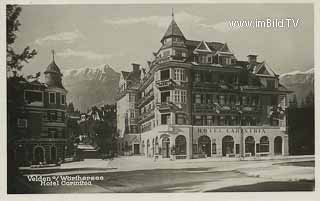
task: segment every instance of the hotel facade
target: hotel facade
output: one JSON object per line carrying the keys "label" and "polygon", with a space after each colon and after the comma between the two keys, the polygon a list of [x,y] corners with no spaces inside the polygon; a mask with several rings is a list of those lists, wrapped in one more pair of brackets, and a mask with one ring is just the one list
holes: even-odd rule
{"label": "hotel facade", "polygon": [[239,61],[235,56],[226,43],[190,40],[185,37],[173,18],[166,32],[162,38],[159,50],[153,53],[154,59],[149,62],[146,69],[142,68],[137,64],[133,64],[133,70],[129,72],[122,71],[119,84],[119,93],[117,99],[117,128],[119,136],[118,149],[120,154],[125,150],[131,154],[141,154],[147,157],[174,158],[178,159],[208,157],[254,157],[280,155],[288,155],[288,138],[286,120],[287,94],[291,92],[280,84],[278,76],[265,61],[257,62],[257,55],[248,55],[248,61]]}

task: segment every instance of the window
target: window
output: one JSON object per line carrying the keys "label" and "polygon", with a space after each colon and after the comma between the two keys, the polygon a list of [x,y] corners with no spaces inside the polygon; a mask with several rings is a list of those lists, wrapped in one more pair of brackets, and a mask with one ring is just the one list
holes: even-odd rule
{"label": "window", "polygon": [[207,124],[208,126],[212,126],[214,122],[213,120],[213,116],[207,116]]}
{"label": "window", "polygon": [[246,96],[243,96],[242,99],[242,105],[247,105],[248,104],[247,100],[248,100]]}
{"label": "window", "polygon": [[17,121],[17,127],[20,128],[27,128],[27,119],[22,119],[18,118]]}
{"label": "window", "polygon": [[161,123],[162,125],[166,125],[169,124],[170,120],[170,114],[162,114],[161,117]]}
{"label": "window", "polygon": [[199,63],[204,64],[206,63],[206,56],[204,55],[199,55],[198,59],[199,57],[198,61],[199,59]]}
{"label": "window", "polygon": [[182,103],[186,103],[186,91],[182,90],[184,91],[181,91],[181,101]]}
{"label": "window", "polygon": [[56,121],[57,119],[57,112],[53,111],[48,111],[48,115],[47,113],[48,117],[48,120],[51,121]]}
{"label": "window", "polygon": [[180,101],[180,99],[179,90],[175,90],[174,93],[174,99],[175,103],[179,103]]}
{"label": "window", "polygon": [[161,95],[161,101],[162,103],[169,102],[170,102],[170,91],[166,91],[168,92],[162,92]]}
{"label": "window", "polygon": [[216,154],[216,143],[212,143],[212,154]]}
{"label": "window", "polygon": [[130,114],[130,118],[135,118],[135,114],[134,111],[131,111]]}
{"label": "window", "polygon": [[181,81],[186,81],[186,74],[184,69],[181,69],[178,68],[174,69],[174,80]]}
{"label": "window", "polygon": [[184,90],[175,90],[174,93],[174,102],[177,103],[186,103],[186,91]]}
{"label": "window", "polygon": [[201,77],[199,72],[196,72],[195,75],[195,82],[200,82],[201,81]]}
{"label": "window", "polygon": [[58,136],[57,129],[51,128],[48,129],[49,137],[52,138],[58,138]]}
{"label": "window", "polygon": [[211,59],[212,59],[210,55],[207,59],[208,59],[208,63],[211,63]]}
{"label": "window", "polygon": [[200,104],[201,104],[201,95],[200,94],[196,94],[195,97],[195,103]]}
{"label": "window", "polygon": [[36,102],[40,102],[44,101],[42,99],[42,92],[38,91],[25,91],[25,100],[29,103]]}
{"label": "window", "polygon": [[202,125],[202,121],[201,116],[195,115],[197,116],[193,116],[195,117],[194,120],[194,124],[197,125]]}
{"label": "window", "polygon": [[170,55],[170,51],[168,50],[169,51],[164,51],[163,54],[164,57],[166,57]]}
{"label": "window", "polygon": [[185,118],[186,117],[182,114],[176,114],[176,124],[180,125],[184,125],[186,123]]}
{"label": "window", "polygon": [[274,87],[275,89],[275,81],[273,80],[267,80],[267,88],[273,89]]}
{"label": "window", "polygon": [[231,58],[230,57],[226,57],[226,64],[229,65],[231,64]]}
{"label": "window", "polygon": [[170,73],[169,69],[164,70],[160,71],[160,80],[168,80],[170,77]]}
{"label": "window", "polygon": [[219,95],[219,104],[224,105],[225,105],[225,96],[221,95],[220,97]]}
{"label": "window", "polygon": [[56,94],[54,93],[49,93],[49,103],[51,104],[55,104],[56,102]]}
{"label": "window", "polygon": [[64,105],[65,105],[65,95],[61,94],[61,104]]}

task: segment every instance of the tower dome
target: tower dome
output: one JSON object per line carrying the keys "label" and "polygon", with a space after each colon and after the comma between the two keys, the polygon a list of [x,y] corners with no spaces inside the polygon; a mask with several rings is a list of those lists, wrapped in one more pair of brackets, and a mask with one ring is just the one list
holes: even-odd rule
{"label": "tower dome", "polygon": [[54,51],[52,51],[52,61],[47,67],[44,73],[45,75],[45,83],[50,87],[56,87],[64,89],[63,85],[62,84],[62,76],[63,76],[61,72],[59,67],[58,66],[55,62],[54,57]]}

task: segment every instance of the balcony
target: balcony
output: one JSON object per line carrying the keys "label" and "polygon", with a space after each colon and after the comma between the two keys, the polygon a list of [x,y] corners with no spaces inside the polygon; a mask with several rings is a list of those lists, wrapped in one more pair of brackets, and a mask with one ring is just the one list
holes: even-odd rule
{"label": "balcony", "polygon": [[219,112],[226,113],[237,113],[240,111],[244,112],[245,113],[254,113],[263,111],[261,106],[250,106],[232,105],[225,105],[221,106],[213,104],[193,104],[193,112],[206,113],[221,113]]}
{"label": "balcony", "polygon": [[154,96],[154,92],[152,91],[150,91],[150,92],[140,99],[139,100],[137,103],[137,106],[140,107],[141,107],[147,103],[149,103],[152,99],[153,101]]}
{"label": "balcony", "polygon": [[150,110],[146,112],[141,114],[138,120],[139,123],[141,123],[149,120],[153,118],[154,118],[154,110]]}
{"label": "balcony", "polygon": [[132,119],[134,118],[130,119],[130,124],[132,125],[136,125],[138,122],[136,118]]}
{"label": "balcony", "polygon": [[156,103],[156,106],[159,111],[162,112],[175,111],[180,110],[182,109],[178,107],[178,106],[171,102],[159,102],[161,103]]}
{"label": "balcony", "polygon": [[160,90],[165,90],[171,88],[173,86],[174,86],[175,83],[174,82],[172,79],[168,79],[164,80],[160,80],[156,81],[156,87]]}

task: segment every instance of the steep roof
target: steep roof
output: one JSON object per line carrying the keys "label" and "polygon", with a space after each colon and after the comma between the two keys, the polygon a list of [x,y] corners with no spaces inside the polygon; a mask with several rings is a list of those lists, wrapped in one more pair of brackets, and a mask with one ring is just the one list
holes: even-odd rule
{"label": "steep roof", "polygon": [[181,37],[185,39],[185,38],[182,32],[178,26],[174,19],[173,18],[164,36],[162,37],[161,42],[165,39],[172,36],[176,36]]}
{"label": "steep roof", "polygon": [[141,70],[135,70],[137,71],[133,71],[128,74],[130,75],[128,75],[126,80],[129,80],[135,82],[135,81],[139,81],[141,76]]}
{"label": "steep roof", "polygon": [[122,76],[124,80],[126,80],[130,72],[125,71],[121,71]]}
{"label": "steep roof", "polygon": [[212,52],[211,49],[210,49],[205,41],[201,41],[197,47],[196,47],[194,51],[197,52],[206,52],[211,53]]}
{"label": "steep roof", "polygon": [[54,60],[47,66],[47,67],[44,73],[46,74],[47,73],[56,73],[60,75],[62,75],[62,74],[59,67],[57,65]]}
{"label": "steep roof", "polygon": [[[205,42],[208,47],[209,47],[211,51],[215,52],[220,50],[222,47],[223,49],[224,43],[216,42]],[[186,40],[185,44],[191,49],[193,50],[203,41],[191,40]]]}

